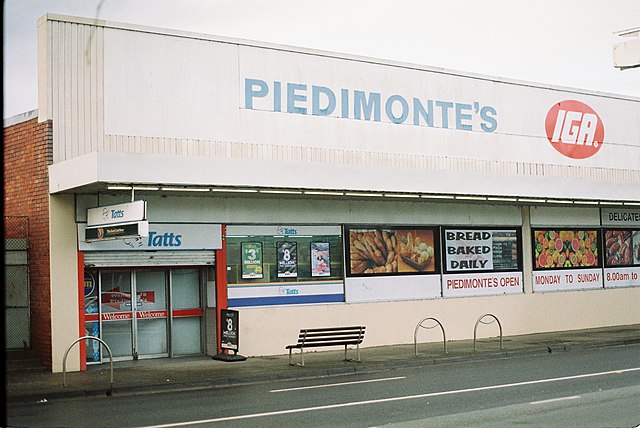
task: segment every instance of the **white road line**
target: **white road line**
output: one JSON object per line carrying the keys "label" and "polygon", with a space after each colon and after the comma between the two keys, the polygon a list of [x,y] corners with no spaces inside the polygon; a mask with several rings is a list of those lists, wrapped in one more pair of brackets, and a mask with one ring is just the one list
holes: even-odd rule
{"label": "white road line", "polygon": [[531,405],[535,405],[544,404],[561,401],[577,399],[581,398],[581,396],[566,396],[568,397],[563,397],[552,399],[530,402]]}
{"label": "white road line", "polygon": [[347,382],[340,383],[326,384],[314,385],[310,386],[300,387],[287,388],[271,390],[270,392],[286,392],[303,390],[321,388],[341,386],[347,386],[357,384],[361,384],[386,381],[406,379],[403,375],[402,377],[396,377],[384,378],[368,380]]}
{"label": "white road line", "polygon": [[447,391],[420,394],[404,396],[349,402],[336,404],[293,409],[224,417],[158,425],[148,426],[143,428],[162,428],[177,427],[239,420],[255,418],[299,413],[364,405],[428,398],[431,397],[452,395],[473,392],[485,391],[539,384],[593,377],[603,376],[631,372],[640,371],[640,367],[627,369],[577,375],[504,384]]}

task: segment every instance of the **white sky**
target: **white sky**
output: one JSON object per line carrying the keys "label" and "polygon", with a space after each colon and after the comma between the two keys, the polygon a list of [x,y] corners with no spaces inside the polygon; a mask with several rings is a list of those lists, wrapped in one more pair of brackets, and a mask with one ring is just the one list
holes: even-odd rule
{"label": "white sky", "polygon": [[613,32],[640,27],[640,0],[375,0],[361,1],[351,0],[8,0],[4,0],[4,113],[5,118],[37,108],[37,20],[47,12],[255,40],[366,56],[508,78],[640,97],[640,68],[620,71],[613,67],[612,54]]}

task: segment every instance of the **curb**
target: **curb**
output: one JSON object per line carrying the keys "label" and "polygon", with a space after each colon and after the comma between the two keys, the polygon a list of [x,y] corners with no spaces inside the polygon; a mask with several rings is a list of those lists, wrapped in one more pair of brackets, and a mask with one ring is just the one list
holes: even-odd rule
{"label": "curb", "polygon": [[526,349],[503,350],[498,352],[476,352],[463,355],[451,356],[435,356],[400,357],[396,360],[366,363],[362,366],[356,365],[328,368],[320,368],[296,372],[281,372],[266,374],[222,378],[214,380],[190,381],[167,384],[154,384],[106,388],[94,388],[20,395],[12,396],[7,396],[7,404],[36,403],[54,400],[79,399],[94,397],[122,397],[146,394],[155,394],[184,391],[210,390],[235,386],[259,384],[274,381],[303,380],[342,376],[357,374],[369,374],[385,372],[407,368],[426,367],[434,365],[455,364],[482,361],[498,358],[502,359],[574,351],[582,349],[594,349],[610,347],[631,345],[640,343],[640,338],[596,342],[574,343],[556,343],[550,346],[543,345]]}

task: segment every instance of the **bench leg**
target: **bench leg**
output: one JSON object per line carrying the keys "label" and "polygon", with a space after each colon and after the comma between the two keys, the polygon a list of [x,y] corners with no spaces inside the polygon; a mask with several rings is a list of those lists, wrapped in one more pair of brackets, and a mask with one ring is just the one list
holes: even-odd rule
{"label": "bench leg", "polygon": [[292,352],[293,348],[289,348],[289,365],[294,366],[304,366],[304,357],[303,348],[300,348],[301,362],[299,363],[293,363],[292,360]]}
{"label": "bench leg", "polygon": [[360,357],[359,344],[357,344],[356,347],[356,351],[357,355],[355,360],[347,358],[347,351],[348,347],[349,346],[345,345],[344,354],[344,361],[348,361],[361,362]]}

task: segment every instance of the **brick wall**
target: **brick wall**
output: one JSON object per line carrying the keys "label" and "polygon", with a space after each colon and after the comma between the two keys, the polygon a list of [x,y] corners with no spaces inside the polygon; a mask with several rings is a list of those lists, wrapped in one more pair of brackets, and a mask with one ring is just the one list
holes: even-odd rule
{"label": "brick wall", "polygon": [[27,216],[29,220],[30,305],[30,324],[32,349],[38,353],[43,364],[50,368],[52,364],[51,337],[51,309],[49,257],[49,216],[48,167],[53,161],[52,143],[53,133],[51,120],[39,124],[36,118],[4,128],[4,138],[4,216]]}

